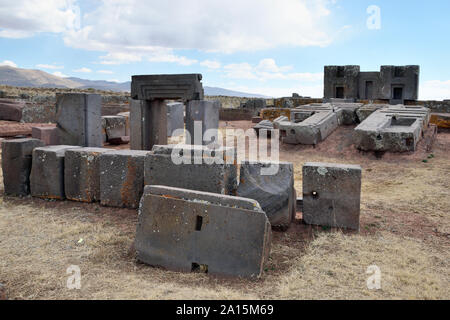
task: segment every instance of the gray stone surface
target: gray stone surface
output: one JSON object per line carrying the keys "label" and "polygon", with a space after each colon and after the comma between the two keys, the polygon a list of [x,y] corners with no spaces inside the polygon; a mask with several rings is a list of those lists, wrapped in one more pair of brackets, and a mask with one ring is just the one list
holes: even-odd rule
{"label": "gray stone surface", "polygon": [[167,144],[167,108],[164,100],[154,100],[150,101],[144,100],[132,100],[130,104],[130,148],[133,150],[150,150],[156,144]]}
{"label": "gray stone surface", "polygon": [[111,140],[109,139],[119,138],[127,135],[127,118],[117,115],[115,116],[102,116],[102,127],[104,128],[106,137],[106,141]]}
{"label": "gray stone surface", "polygon": [[2,161],[3,181],[5,194],[15,196],[27,196],[30,192],[30,175],[32,164],[32,153],[34,148],[44,146],[44,143],[38,139],[24,138],[24,139],[2,140]]}
{"label": "gray stone surface", "polygon": [[74,145],[88,147],[102,147],[103,143],[101,115],[101,96],[97,94],[66,93],[56,95],[57,102],[56,107],[56,113],[59,142],[65,145]]}
{"label": "gray stone surface", "polygon": [[216,163],[208,164],[204,158],[196,157],[192,157],[188,163],[175,164],[170,155],[160,154],[148,154],[145,160],[145,185],[162,185],[201,191],[230,195],[234,195],[237,187],[237,172],[236,165],[232,164],[218,164]]}
{"label": "gray stone surface", "polygon": [[331,227],[346,228],[359,230],[360,205],[361,187],[361,167],[357,165],[353,165],[322,163],[316,163],[310,162],[303,165],[303,219],[305,223],[315,225]]}
{"label": "gray stone surface", "polygon": [[132,99],[141,100],[151,100],[158,99],[162,100],[167,99],[167,100],[172,99],[172,100],[181,99],[185,101],[192,100],[202,100],[204,95],[202,84],[201,82],[202,78],[202,74],[171,74],[169,75],[138,75],[132,76],[131,91],[131,95]]}
{"label": "gray stone surface", "polygon": [[32,127],[32,137],[43,141],[45,145],[58,145],[59,143],[58,129],[55,127]]}
{"label": "gray stone surface", "polygon": [[[206,131],[211,129],[218,130],[219,124],[219,110],[222,104],[218,101],[194,100],[188,102],[186,109],[186,131],[190,133],[190,137],[186,136],[186,144],[202,144],[206,145],[212,142],[211,140],[204,141],[203,139]],[[195,132],[195,122],[200,122],[202,131]]]}
{"label": "gray stone surface", "polygon": [[72,150],[66,150],[64,164],[64,174],[65,194],[67,199],[75,201],[86,202],[91,202],[100,201],[100,154],[113,150],[112,149],[100,148],[79,148]]}
{"label": "gray stone surface", "polygon": [[389,151],[394,152],[415,151],[418,143],[422,137],[423,131],[428,125],[430,114],[430,109],[419,106],[408,106],[399,105],[377,110],[373,113],[358,126],[355,129],[355,144],[358,149],[365,151]]}
{"label": "gray stone surface", "polygon": [[70,149],[75,149],[79,148],[78,146],[59,145],[55,146],[51,146],[35,148],[33,152],[33,157],[32,168],[30,178],[31,195],[35,197],[63,200],[65,198],[64,177],[64,164],[65,152]]}
{"label": "gray stone surface", "polygon": [[[294,180],[293,163],[281,162],[277,163],[271,162],[245,162],[241,163],[240,170],[240,182],[237,191],[237,196],[256,200],[266,214],[272,226],[278,228],[287,229],[292,221],[295,217],[296,210],[295,209],[296,193],[294,189]],[[266,168],[271,165],[278,165],[278,172],[273,175],[262,175],[261,168]]]}
{"label": "gray stone surface", "polygon": [[264,264],[268,259],[270,250],[271,236],[270,224],[265,214],[254,200],[226,196],[189,190],[158,186],[146,186],[140,203],[139,216],[135,244],[137,252],[137,259],[152,266],[158,266],[176,271],[187,272],[199,270],[215,275],[249,277],[259,277],[263,270]]}
{"label": "gray stone surface", "polygon": [[359,122],[361,123],[366,119],[374,112],[379,109],[386,108],[390,106],[387,104],[368,104],[359,108],[356,112],[358,119]]}
{"label": "gray stone surface", "polygon": [[118,207],[137,208],[144,188],[144,164],[145,158],[149,151],[123,150],[115,150],[100,154],[100,198],[101,204],[105,206]]}
{"label": "gray stone surface", "polygon": [[167,103],[167,135],[170,137],[175,130],[179,129],[184,130],[184,105],[183,103],[179,103],[175,102],[177,103]]}

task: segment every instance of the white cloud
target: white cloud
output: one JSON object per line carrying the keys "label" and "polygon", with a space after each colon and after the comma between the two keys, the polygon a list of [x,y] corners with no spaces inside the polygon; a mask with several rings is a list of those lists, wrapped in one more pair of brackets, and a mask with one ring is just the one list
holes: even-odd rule
{"label": "white cloud", "polygon": [[68,77],[68,76],[64,74],[59,71],[55,71],[57,72],[53,72],[54,77],[55,76],[62,77]]}
{"label": "white cloud", "polygon": [[12,61],[8,60],[4,60],[3,62],[0,62],[0,66],[8,66],[12,67],[17,68],[17,64]]}
{"label": "white cloud", "polygon": [[73,70],[74,72],[81,73],[90,73],[93,71],[90,69],[85,67],[81,67],[83,68]]}
{"label": "white cloud", "polygon": [[76,0],[48,0],[44,1],[26,0],[16,0],[12,1],[4,0],[0,0],[0,37],[15,38],[22,38],[31,36],[39,32],[44,32],[61,33],[69,30],[73,30],[79,27],[79,7],[75,5]]}
{"label": "white cloud", "polygon": [[113,74],[113,72],[109,70],[100,70],[98,71],[97,72],[97,73],[106,74]]}
{"label": "white cloud", "polygon": [[200,65],[206,67],[210,69],[219,69],[221,67],[221,63],[217,61],[209,60],[205,60],[201,62]]}
{"label": "white cloud", "polygon": [[226,77],[232,79],[259,80],[257,81],[278,80],[285,80],[309,82],[323,82],[323,73],[304,73],[286,72],[293,68],[290,66],[278,66],[274,59],[267,58],[262,60],[256,65],[252,65],[248,63],[238,63],[225,65],[223,68]]}
{"label": "white cloud", "polygon": [[431,81],[426,81],[421,84],[419,90],[419,100],[439,100],[450,99],[450,80],[445,81],[435,80],[429,80]]}
{"label": "white cloud", "polygon": [[37,68],[46,69],[54,69],[52,70],[62,69],[65,67],[61,66],[51,65],[45,64],[37,64],[36,66]]}
{"label": "white cloud", "polygon": [[[326,0],[286,0],[282,1],[262,0],[247,0],[231,6],[229,2],[214,0],[207,1],[199,0],[145,1],[132,0],[128,1],[103,1],[94,11],[83,14],[83,28],[73,28],[65,32],[64,42],[71,47],[107,52],[101,59],[103,64],[116,64],[134,62],[145,60],[155,62],[172,62],[184,65],[192,65],[198,61],[174,54],[175,50],[189,49],[230,53],[240,51],[251,51],[283,46],[327,46],[332,40],[332,34],[327,27],[330,1]],[[265,69],[271,65],[263,65]]]}

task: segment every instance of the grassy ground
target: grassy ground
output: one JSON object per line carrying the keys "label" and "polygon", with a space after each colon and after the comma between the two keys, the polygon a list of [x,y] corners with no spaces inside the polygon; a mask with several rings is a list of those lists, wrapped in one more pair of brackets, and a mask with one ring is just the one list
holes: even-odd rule
{"label": "grassy ground", "polygon": [[[387,155],[380,160],[369,154],[360,154],[347,142],[352,129],[341,128],[326,141],[315,148],[300,146],[281,146],[282,160],[294,161],[297,192],[301,194],[301,165],[308,161],[319,161],[362,164],[363,170],[361,217],[361,230],[358,234],[307,226],[298,221],[285,233],[275,231],[270,260],[261,279],[253,281],[238,279],[222,279],[203,274],[183,274],[150,267],[136,262],[131,246],[134,238],[137,217],[135,210],[105,208],[95,204],[47,201],[30,198],[20,199],[3,196],[0,201],[0,283],[4,284],[10,299],[271,299],[450,299],[450,293],[450,190],[450,133],[439,134],[431,157],[426,163],[422,161],[429,155],[423,148],[411,155]],[[68,290],[66,269],[72,264],[81,267],[82,286],[81,290]],[[369,265],[377,265],[381,271],[381,290],[368,290],[366,283],[369,276],[366,272]]]}

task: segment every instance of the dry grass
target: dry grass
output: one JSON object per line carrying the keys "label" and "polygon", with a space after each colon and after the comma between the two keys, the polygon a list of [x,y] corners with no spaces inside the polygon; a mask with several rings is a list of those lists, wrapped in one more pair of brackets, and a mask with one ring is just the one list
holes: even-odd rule
{"label": "dry grass", "polygon": [[[419,157],[407,156],[377,160],[366,155],[348,155],[309,149],[293,152],[283,147],[282,159],[295,162],[296,189],[301,191],[301,165],[307,161],[319,161],[362,164],[363,170],[361,234],[326,231],[296,223],[285,233],[274,233],[271,256],[267,269],[260,280],[253,281],[238,279],[221,279],[201,274],[182,274],[151,267],[138,263],[129,249],[133,241],[137,216],[134,210],[104,208],[96,204],[45,201],[31,198],[19,199],[3,197],[0,202],[0,282],[6,285],[8,298],[17,299],[418,299],[450,299],[449,247],[450,168],[449,135],[440,134],[434,152],[435,158],[424,164]],[[66,269],[72,264],[80,266],[82,274],[82,290],[68,290]],[[366,268],[375,263],[382,271],[381,290],[368,290]]]}

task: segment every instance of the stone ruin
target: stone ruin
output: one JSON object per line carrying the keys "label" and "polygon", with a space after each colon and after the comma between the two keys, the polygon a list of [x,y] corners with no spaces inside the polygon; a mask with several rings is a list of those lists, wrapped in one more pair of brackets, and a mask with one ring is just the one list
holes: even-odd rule
{"label": "stone ruin", "polygon": [[[129,116],[131,142],[137,150],[116,150],[102,147],[105,134],[111,138],[127,133],[126,123],[112,118],[102,119],[98,111],[98,96],[85,94],[62,96],[58,99],[58,124],[55,130],[58,140],[68,144],[46,145],[42,140],[31,138],[2,141],[2,167],[4,174],[5,194],[15,196],[31,196],[46,199],[68,200],[89,203],[98,202],[104,206],[138,209],[139,214],[135,244],[137,259],[147,264],[178,271],[198,271],[227,276],[259,277],[270,252],[272,228],[285,231],[294,220],[299,202],[294,185],[294,172],[292,162],[251,162],[237,163],[237,152],[235,148],[199,144],[167,145],[167,114],[164,99],[179,99],[186,103],[186,129],[193,128],[192,122],[199,121],[207,128],[218,129],[217,103],[201,101],[203,93],[199,75],[133,76],[132,94],[134,99]],[[303,221],[309,224],[354,229],[358,230],[361,175],[361,169],[356,166],[325,164],[305,164],[303,178]],[[345,118],[345,108],[339,110],[318,108],[317,113],[333,114],[338,119]],[[262,169],[276,163],[278,171],[275,175],[264,176]],[[275,121],[281,128],[288,118],[283,116]],[[178,163],[173,157],[192,161]],[[107,131],[102,131],[102,121],[106,122]],[[75,122],[67,121],[74,116]],[[117,120],[120,125],[113,125]]]}

